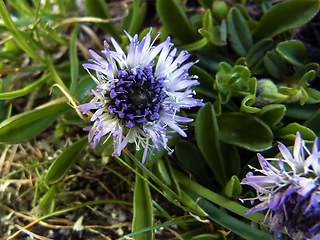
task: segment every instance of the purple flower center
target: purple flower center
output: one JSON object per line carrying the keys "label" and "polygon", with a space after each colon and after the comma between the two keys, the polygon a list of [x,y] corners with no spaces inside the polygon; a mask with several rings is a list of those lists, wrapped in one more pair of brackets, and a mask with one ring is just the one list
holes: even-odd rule
{"label": "purple flower center", "polygon": [[111,115],[115,115],[122,119],[129,128],[139,125],[146,121],[156,121],[159,117],[159,111],[161,107],[161,103],[167,94],[162,90],[164,86],[164,77],[154,78],[153,71],[154,60],[142,69],[124,70],[118,70],[118,75],[119,81],[110,87],[109,97],[111,101],[108,107],[108,110]]}

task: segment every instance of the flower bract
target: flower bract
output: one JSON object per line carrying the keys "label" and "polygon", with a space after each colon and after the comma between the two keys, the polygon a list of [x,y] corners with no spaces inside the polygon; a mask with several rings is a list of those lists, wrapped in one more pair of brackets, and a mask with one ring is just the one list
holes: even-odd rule
{"label": "flower bract", "polygon": [[283,227],[286,227],[289,236],[296,240],[307,239],[315,240],[320,238],[320,153],[318,147],[318,138],[315,141],[311,152],[306,146],[305,143],[301,138],[299,131],[296,136],[294,147],[292,153],[289,150],[284,144],[279,143],[279,147],[282,157],[278,158],[265,158],[258,153],[258,158],[262,169],[251,168],[261,174],[255,175],[250,171],[241,183],[252,186],[257,192],[257,198],[251,200],[259,200],[261,203],[248,210],[246,214],[251,214],[258,211],[267,210],[266,220],[270,225],[271,231],[280,238]]}
{"label": "flower bract", "polygon": [[[112,37],[111,40],[114,50],[110,49],[105,40],[105,47],[101,52],[104,57],[89,49],[93,59],[83,65],[97,85],[88,93],[93,95],[93,99],[89,102],[78,106],[84,113],[93,112],[91,119],[94,125],[83,129],[89,131],[89,141],[93,141],[95,148],[103,136],[111,134],[114,140],[114,154],[119,156],[128,143],[135,143],[137,150],[144,149],[143,162],[145,161],[148,151],[154,147],[159,151],[161,146],[170,151],[167,145],[168,135],[167,127],[185,137],[184,127],[179,123],[191,122],[193,119],[177,115],[182,108],[189,108],[204,105],[200,100],[193,98],[194,92],[190,87],[199,84],[197,77],[189,75],[188,70],[195,62],[184,63],[191,56],[185,51],[181,51],[178,55],[176,47],[172,49],[172,44],[169,37],[163,42],[157,45],[152,42],[150,31],[139,43],[137,35],[131,36],[126,33],[130,41],[127,54]],[[92,74],[93,70],[97,74]]]}

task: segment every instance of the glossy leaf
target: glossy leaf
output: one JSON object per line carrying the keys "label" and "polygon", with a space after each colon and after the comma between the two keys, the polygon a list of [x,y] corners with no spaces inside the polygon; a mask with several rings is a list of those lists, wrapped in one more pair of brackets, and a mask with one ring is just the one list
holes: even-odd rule
{"label": "glossy leaf", "polygon": [[195,42],[188,44],[180,46],[179,45],[179,49],[182,49],[186,51],[193,51],[201,48],[207,45],[208,41],[205,37]]}
{"label": "glossy leaf", "polygon": [[310,129],[305,126],[299,124],[294,122],[295,123],[291,123],[280,129],[276,132],[277,136],[282,139],[290,140],[294,141],[296,136],[296,132],[298,132],[299,131],[301,135],[301,138],[308,141],[314,141],[316,137],[315,133]]}
{"label": "glossy leaf", "polygon": [[253,44],[251,34],[247,23],[245,19],[241,13],[237,8],[232,8],[228,15],[227,22],[228,36],[229,34],[230,43],[232,48],[238,55],[242,56],[246,56]]}
{"label": "glossy leaf", "polygon": [[248,114],[239,113],[238,111],[233,113],[225,113],[218,117],[219,135],[220,140],[224,141],[231,144],[253,151],[260,151],[265,150],[271,147],[273,138],[272,132],[266,124],[256,117]]}
{"label": "glossy leaf", "polygon": [[208,8],[203,16],[202,24],[203,28],[209,32],[212,30],[213,26],[213,21],[211,12]]}
{"label": "glossy leaf", "polygon": [[78,160],[79,154],[80,154],[83,147],[88,143],[88,139],[87,136],[86,136],[76,142],[66,149],[54,162],[50,167],[45,177],[45,180],[47,184],[51,184],[55,183],[59,181],[65,176],[76,160]]}
{"label": "glossy leaf", "polygon": [[299,86],[305,87],[309,86],[309,84],[316,76],[316,72],[317,74],[316,70],[309,70],[309,72],[306,68],[307,73],[306,71],[300,79],[298,85],[299,83]]}
{"label": "glossy leaf", "polygon": [[286,1],[276,4],[265,13],[260,20],[258,25],[254,33],[254,38],[257,40],[268,37],[272,37],[286,31],[298,28],[302,26],[308,22],[318,11],[320,6],[320,2],[317,0],[289,0],[291,1]]}
{"label": "glossy leaf", "polygon": [[278,44],[276,50],[279,54],[282,57],[290,63],[296,65],[303,65],[307,60],[307,51],[305,46],[302,42],[295,40],[292,40],[288,41],[282,42]]}
{"label": "glossy leaf", "polygon": [[201,39],[201,35],[194,30],[188,19],[186,15],[183,11],[177,0],[157,0],[156,3],[156,9],[159,16],[162,22],[172,35],[176,37],[183,44],[189,44],[197,41]]}
{"label": "glossy leaf", "polygon": [[43,131],[48,127],[65,111],[71,107],[66,103],[60,103],[58,104],[41,107],[28,111],[19,114],[11,117],[7,119],[0,124],[0,142],[11,143],[17,143],[25,141],[37,135]]}
{"label": "glossy leaf", "polygon": [[271,105],[264,106],[261,110],[257,115],[260,119],[271,127],[275,127],[283,118],[285,114],[286,110],[286,109],[285,105],[279,104],[269,104]]}
{"label": "glossy leaf", "polygon": [[245,96],[241,102],[241,106],[240,110],[243,112],[250,113],[256,113],[260,111],[260,109],[256,107],[251,106],[255,103],[256,97],[253,95],[248,95],[246,96]]}
{"label": "glossy leaf", "polygon": [[[133,209],[132,232],[136,232],[141,230],[147,227],[153,226],[153,212],[152,199],[148,183],[137,174],[136,173],[133,201],[133,205],[134,203]],[[154,239],[154,235],[153,231],[147,231],[149,232],[144,232],[134,237],[137,240]],[[144,175],[142,171],[138,167],[137,170],[143,175]]]}
{"label": "glossy leaf", "polygon": [[305,90],[307,96],[306,103],[311,104],[319,103],[320,101],[320,91],[317,90],[313,88],[307,88],[303,89]]}
{"label": "glossy leaf", "polygon": [[219,130],[218,129],[217,121],[212,103],[207,103],[206,105],[200,108],[198,115],[195,122],[195,126],[196,138],[199,149],[214,174],[217,181],[222,185],[227,182],[226,175],[225,171],[224,160],[222,156],[218,135]]}
{"label": "glossy leaf", "polygon": [[287,117],[305,121],[306,120],[313,116],[312,115],[316,113],[318,109],[317,105],[311,105],[307,104],[303,106],[303,108],[302,109],[301,104],[297,103],[293,103],[289,104],[286,104],[287,111],[286,112],[285,116]]}
{"label": "glossy leaf", "polygon": [[231,178],[225,186],[223,190],[224,195],[229,198],[231,198],[233,196],[241,194],[242,190],[242,188],[239,180],[237,176],[232,176]]}

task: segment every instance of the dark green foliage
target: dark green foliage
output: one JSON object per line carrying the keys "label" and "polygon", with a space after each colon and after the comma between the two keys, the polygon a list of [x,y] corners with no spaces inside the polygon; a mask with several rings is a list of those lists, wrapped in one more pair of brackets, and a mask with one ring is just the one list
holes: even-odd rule
{"label": "dark green foliage", "polygon": [[[75,1],[9,0],[0,2],[1,30],[2,44],[0,50],[0,146],[1,151],[0,168],[0,187],[0,200],[5,205],[6,198],[1,195],[3,189],[5,194],[11,190],[5,181],[29,179],[33,183],[25,187],[16,187],[18,201],[27,201],[23,209],[15,208],[15,212],[30,211],[30,219],[40,221],[94,204],[113,204],[134,206],[127,215],[126,222],[132,215],[132,228],[127,228],[119,239],[130,238],[152,240],[165,227],[174,227],[175,239],[273,239],[267,226],[262,223],[265,217],[261,214],[244,215],[251,203],[242,204],[238,200],[254,196],[253,191],[240,187],[241,180],[248,169],[246,164],[258,165],[255,153],[264,151],[272,155],[277,141],[284,141],[288,146],[293,145],[297,130],[308,145],[320,134],[320,113],[319,64],[309,53],[320,46],[319,42],[310,48],[310,39],[302,33],[309,30],[308,25],[320,8],[320,0],[290,0],[277,3],[273,1],[228,1],[206,0],[190,1],[176,0],[138,1],[119,1],[87,0],[79,7]],[[162,146],[159,152],[153,145],[145,164],[141,163],[143,149],[136,151],[130,143],[120,157],[113,157],[113,138],[105,137],[94,151],[87,144],[87,133],[81,129],[90,124],[91,113],[83,117],[76,108],[78,104],[91,101],[86,92],[97,85],[81,65],[90,57],[86,48],[97,50],[103,47],[103,39],[115,38],[126,52],[129,41],[122,30],[132,35],[139,34],[139,40],[149,32],[154,40],[158,32],[163,32],[156,40],[155,45],[169,36],[179,51],[186,50],[192,55],[187,61],[199,61],[189,69],[189,74],[198,76],[199,85],[191,87],[197,98],[203,99],[204,106],[178,113],[196,120],[187,124],[187,138],[182,139],[178,133],[171,134],[165,150]],[[86,184],[78,191],[83,198],[72,199],[73,191],[68,191],[79,175],[90,178],[94,171],[99,171],[97,182],[102,183],[114,190],[114,185],[123,184],[109,195],[117,199],[100,199],[99,188],[89,189],[98,198],[84,202]],[[34,156],[29,152],[37,152],[38,144],[51,145],[38,155]],[[24,158],[12,157],[16,151],[22,151]],[[0,209],[0,218],[11,214],[5,210]],[[24,146],[35,145],[33,150],[23,151]],[[109,172],[117,179],[104,178]],[[121,200],[123,196],[134,203]],[[81,233],[85,237],[89,227]],[[285,231],[282,239],[287,239]]]}

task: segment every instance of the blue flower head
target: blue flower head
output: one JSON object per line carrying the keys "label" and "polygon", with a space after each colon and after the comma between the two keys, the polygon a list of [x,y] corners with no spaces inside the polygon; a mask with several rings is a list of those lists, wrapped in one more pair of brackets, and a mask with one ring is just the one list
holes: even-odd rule
{"label": "blue flower head", "polygon": [[285,145],[279,142],[279,147],[282,157],[278,158],[265,158],[258,153],[258,158],[262,169],[251,168],[261,174],[255,175],[250,171],[241,183],[252,186],[257,192],[257,197],[250,200],[259,200],[261,203],[248,210],[246,214],[250,214],[267,209],[266,222],[270,224],[270,230],[279,238],[283,227],[287,229],[289,236],[297,240],[305,239],[320,240],[320,153],[318,147],[318,139],[316,139],[313,145],[312,152],[305,146],[305,142],[301,138],[299,131],[296,135],[296,137],[292,155]]}
{"label": "blue flower head", "polygon": [[[143,162],[146,160],[147,152],[155,146],[159,152],[161,144],[166,150],[171,151],[167,145],[167,127],[185,137],[186,134],[179,123],[194,121],[190,118],[182,117],[177,115],[180,109],[204,105],[201,101],[193,98],[194,93],[189,87],[199,84],[197,77],[189,75],[188,70],[195,62],[184,63],[190,55],[186,51],[182,51],[176,56],[177,48],[172,49],[172,44],[169,37],[163,42],[156,46],[151,41],[150,31],[139,43],[137,34],[133,37],[126,33],[130,41],[127,55],[115,40],[111,38],[114,51],[109,49],[109,45],[105,41],[105,48],[101,51],[105,58],[93,51],[89,50],[94,59],[83,65],[97,85],[90,93],[94,96],[91,101],[78,106],[78,108],[83,110],[83,114],[93,111],[91,119],[94,125],[83,129],[89,132],[89,141],[93,141],[95,148],[104,135],[111,134],[114,140],[114,154],[119,156],[128,143],[135,143],[137,150],[144,149]],[[92,70],[96,72],[96,76],[92,75]]]}

